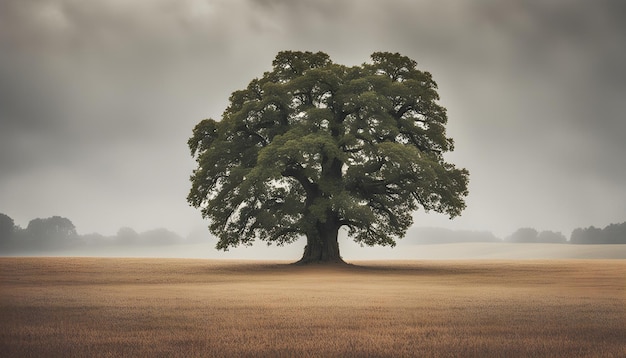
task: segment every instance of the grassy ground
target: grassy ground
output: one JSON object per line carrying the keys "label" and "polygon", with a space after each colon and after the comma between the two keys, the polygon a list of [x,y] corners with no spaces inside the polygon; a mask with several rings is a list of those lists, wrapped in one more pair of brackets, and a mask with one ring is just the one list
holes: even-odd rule
{"label": "grassy ground", "polygon": [[0,355],[7,357],[74,356],[142,356],[229,357],[236,356],[305,357],[309,356],[372,357],[484,357],[495,356],[626,357],[626,260],[500,261],[361,261],[350,267],[295,267],[278,262],[163,259],[49,258],[0,258]]}

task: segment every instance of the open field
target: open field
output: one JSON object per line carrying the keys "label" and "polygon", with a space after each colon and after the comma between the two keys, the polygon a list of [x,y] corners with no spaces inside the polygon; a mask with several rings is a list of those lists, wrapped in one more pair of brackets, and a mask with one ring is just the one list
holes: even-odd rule
{"label": "open field", "polygon": [[565,357],[626,357],[626,260],[429,261],[361,261],[346,267],[294,267],[283,262],[170,259],[78,258],[0,258],[0,355],[5,357],[74,356],[165,356],[206,357],[258,356],[425,357],[554,356]]}
{"label": "open field", "polygon": [[[397,247],[362,247],[353,241],[343,238],[340,243],[342,257],[347,261],[364,260],[463,260],[474,259],[503,260],[550,259],[626,259],[626,245],[589,245],[492,242],[421,244],[412,244],[399,239]],[[252,247],[235,247],[226,252],[216,250],[214,240],[203,243],[192,244],[149,246],[144,245],[113,247],[79,248],[46,252],[33,252],[19,253],[19,255],[37,256],[82,257],[146,257],[189,258],[205,259],[260,260],[271,257],[277,260],[295,260],[301,256],[305,241],[281,247],[269,246],[259,241]]]}

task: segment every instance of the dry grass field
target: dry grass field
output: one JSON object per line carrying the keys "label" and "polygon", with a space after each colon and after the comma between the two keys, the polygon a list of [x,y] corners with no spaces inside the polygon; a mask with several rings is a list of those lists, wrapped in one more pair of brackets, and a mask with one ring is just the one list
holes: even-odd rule
{"label": "dry grass field", "polygon": [[49,258],[0,258],[0,355],[4,357],[167,356],[202,357],[334,357],[626,357],[626,261],[615,260],[435,261],[362,261],[347,267],[297,267],[281,262],[166,259]]}

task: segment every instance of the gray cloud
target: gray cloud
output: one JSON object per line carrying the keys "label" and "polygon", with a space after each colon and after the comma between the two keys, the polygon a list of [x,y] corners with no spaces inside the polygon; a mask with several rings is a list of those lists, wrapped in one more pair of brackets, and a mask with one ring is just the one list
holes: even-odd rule
{"label": "gray cloud", "polygon": [[624,7],[620,1],[470,1],[313,1],[249,0],[229,1],[173,0],[121,2],[109,1],[9,1],[0,3],[0,198],[1,210],[21,223],[38,216],[65,215],[73,220],[81,232],[115,233],[120,226],[134,226],[138,231],[168,225],[184,234],[199,222],[199,214],[186,206],[187,179],[193,166],[184,143],[199,119],[220,116],[230,93],[269,69],[276,51],[287,49],[320,50],[328,52],[336,63],[357,64],[365,62],[374,50],[398,51],[413,58],[438,81],[443,105],[449,109],[449,133],[456,141],[457,150],[448,157],[471,172],[470,197],[466,214],[452,223],[435,214],[416,214],[417,224],[449,226],[464,229],[491,229],[504,236],[522,226],[566,231],[591,224],[599,226],[624,220],[626,192],[625,125],[626,63]]}

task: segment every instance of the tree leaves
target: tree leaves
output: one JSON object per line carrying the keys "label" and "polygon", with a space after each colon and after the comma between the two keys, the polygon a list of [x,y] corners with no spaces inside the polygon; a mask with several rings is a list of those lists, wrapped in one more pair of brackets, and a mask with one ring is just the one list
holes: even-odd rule
{"label": "tree leaves", "polygon": [[221,121],[203,120],[194,129],[188,145],[198,164],[191,178],[192,186],[188,198],[190,204],[201,209],[203,216],[211,221],[210,230],[220,238],[217,247],[223,249],[241,244],[249,244],[256,239],[282,244],[292,242],[300,235],[317,235],[314,229],[333,222],[337,230],[344,225],[355,241],[368,245],[393,245],[412,223],[412,212],[419,207],[456,216],[463,210],[469,172],[443,161],[443,153],[453,149],[453,141],[445,135],[446,110],[437,103],[436,84],[429,73],[418,70],[416,62],[399,54],[377,52],[372,55],[372,63],[351,67],[334,64],[325,53],[285,51],[279,53],[273,63],[273,70],[250,82],[247,88],[233,93]]}

